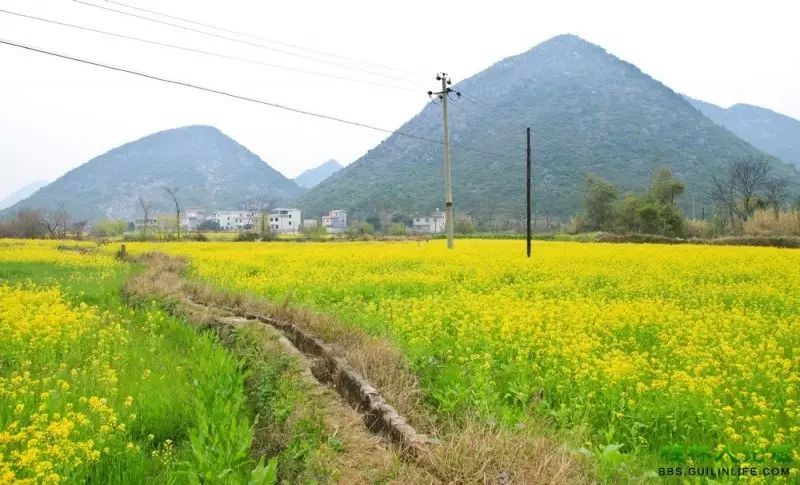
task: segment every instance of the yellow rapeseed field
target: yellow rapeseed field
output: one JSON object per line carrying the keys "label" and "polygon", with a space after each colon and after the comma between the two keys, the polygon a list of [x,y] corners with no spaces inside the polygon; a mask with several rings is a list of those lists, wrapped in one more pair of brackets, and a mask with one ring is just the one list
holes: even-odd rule
{"label": "yellow rapeseed field", "polygon": [[136,246],[136,251],[157,249],[190,257],[193,275],[223,287],[246,291],[332,313],[400,343],[416,368],[434,405],[442,412],[456,414],[469,410],[513,424],[531,412],[549,415],[564,427],[588,426],[591,431],[590,450],[617,443],[625,453],[655,453],[678,458],[708,458],[722,462],[751,463],[759,460],[797,463],[800,442],[800,252],[770,248],[559,243],[536,243],[532,260],[524,258],[522,241],[458,241],[455,251],[447,251],[443,242],[273,243],[191,243]]}
{"label": "yellow rapeseed field", "polygon": [[99,252],[75,251],[74,243],[0,240],[0,483],[145,483],[171,483],[215,475],[224,470],[235,482],[252,468],[248,454],[251,433],[244,401],[243,379],[236,360],[223,351],[212,338],[167,315],[155,301],[131,309],[120,300],[120,286],[134,268]]}
{"label": "yellow rapeseed field", "polygon": [[[134,397],[119,394],[112,349],[129,337],[124,328],[93,308],[83,305],[73,308],[65,302],[57,288],[18,288],[0,285],[0,353],[4,363],[11,371],[0,376],[0,414],[7,425],[0,432],[0,483],[30,480],[34,482],[58,482],[95,463],[103,452],[124,452],[127,443],[119,437],[137,417],[130,409]],[[74,349],[89,349],[83,363],[68,357]],[[105,390],[101,397],[87,392],[88,388]]]}

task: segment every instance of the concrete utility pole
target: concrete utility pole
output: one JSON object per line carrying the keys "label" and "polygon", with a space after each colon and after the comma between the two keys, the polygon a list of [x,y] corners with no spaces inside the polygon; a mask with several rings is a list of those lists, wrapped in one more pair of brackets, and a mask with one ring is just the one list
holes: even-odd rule
{"label": "concrete utility pole", "polygon": [[531,210],[531,174],[532,170],[531,151],[531,130],[529,126],[526,131],[526,137],[527,141],[526,150],[526,254],[529,259],[531,256],[532,245]]}
{"label": "concrete utility pole", "polygon": [[[448,106],[449,94],[454,91],[449,87],[452,83],[450,78],[444,71],[437,74],[436,79],[441,82],[441,91],[435,93],[431,91],[428,92],[429,96],[436,95],[442,102],[444,143],[444,161],[445,195],[446,219],[447,245],[448,249],[453,249],[454,227],[452,192],[451,169],[450,146],[450,141],[448,121]],[[460,97],[460,92],[455,94]]]}

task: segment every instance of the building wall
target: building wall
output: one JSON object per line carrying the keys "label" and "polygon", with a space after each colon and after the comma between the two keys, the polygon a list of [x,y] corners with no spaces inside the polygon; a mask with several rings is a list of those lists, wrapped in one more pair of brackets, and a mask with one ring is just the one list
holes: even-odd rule
{"label": "building wall", "polygon": [[344,232],[347,228],[347,213],[343,210],[332,210],[327,215],[322,217],[322,223],[328,232],[335,233]]}
{"label": "building wall", "polygon": [[269,213],[269,220],[270,226],[273,232],[282,233],[296,233],[300,231],[300,226],[302,222],[301,213],[300,209],[276,209]]}
{"label": "building wall", "polygon": [[252,227],[253,223],[250,211],[217,211],[214,218],[220,226],[220,230],[233,231],[241,231]]}
{"label": "building wall", "polygon": [[446,228],[445,224],[446,224],[445,214],[442,212],[434,212],[431,216],[416,217],[412,219],[412,231],[423,233],[438,234],[445,232]]}

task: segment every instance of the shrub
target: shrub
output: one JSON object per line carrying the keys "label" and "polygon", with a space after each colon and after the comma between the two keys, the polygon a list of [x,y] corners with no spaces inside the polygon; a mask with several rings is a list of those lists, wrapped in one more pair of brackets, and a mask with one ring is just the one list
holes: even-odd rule
{"label": "shrub", "polygon": [[685,235],[690,238],[707,239],[714,237],[714,228],[712,224],[706,221],[698,220],[687,220],[685,226]]}
{"label": "shrub", "polygon": [[375,233],[375,226],[367,222],[363,222],[352,227],[347,231],[351,236],[372,235]]}
{"label": "shrub", "polygon": [[125,221],[109,219],[105,219],[98,222],[92,226],[91,231],[92,236],[104,238],[122,235],[127,229],[128,225]]}
{"label": "shrub", "polygon": [[406,235],[406,225],[399,223],[393,223],[388,227],[387,232],[390,235],[397,236]]}
{"label": "shrub", "polygon": [[259,234],[251,232],[240,232],[234,239],[234,241],[239,242],[250,242],[257,241],[261,239]]}
{"label": "shrub", "polygon": [[459,219],[455,222],[454,231],[459,234],[471,234],[475,232],[475,228],[471,221],[467,219]]}

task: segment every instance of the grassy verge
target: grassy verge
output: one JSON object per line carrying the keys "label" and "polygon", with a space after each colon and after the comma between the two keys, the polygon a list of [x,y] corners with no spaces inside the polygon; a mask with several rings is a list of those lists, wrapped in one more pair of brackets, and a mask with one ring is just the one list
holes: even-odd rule
{"label": "grassy verge", "polygon": [[245,395],[244,377],[238,362],[209,335],[203,335],[152,303],[131,309],[120,300],[120,287],[138,269],[100,256],[61,254],[50,243],[31,243],[21,247],[0,247],[0,482],[20,480],[106,483],[189,482],[269,483],[270,475],[265,466],[258,467],[250,457],[251,427]]}
{"label": "grassy verge", "polygon": [[[592,472],[568,436],[557,431],[546,420],[535,417],[519,422],[513,429],[473,413],[465,413],[456,417],[438,413],[430,404],[414,372],[400,350],[384,338],[373,336],[355,325],[346,325],[332,317],[289,305],[275,304],[242,292],[225,291],[197,281],[184,281],[180,276],[186,264],[183,260],[155,254],[148,257],[150,270],[131,287],[132,291],[177,300],[203,301],[216,308],[236,307],[243,311],[268,315],[287,321],[318,335],[381,391],[382,395],[419,430],[435,436],[439,442],[409,463],[365,465],[363,459],[353,465],[349,456],[369,456],[368,452],[352,453],[355,440],[343,439],[344,447],[338,450],[337,432],[329,424],[330,412],[323,413],[327,422],[325,433],[306,433],[302,441],[314,450],[306,456],[315,457],[303,463],[304,469],[290,478],[314,476],[314,465],[322,457],[329,462],[327,475],[347,483],[363,483],[365,476],[376,476],[404,483],[588,483]],[[268,435],[279,436],[282,429],[280,409],[310,409],[324,407],[325,400],[318,397],[311,399],[304,393],[296,394],[291,389],[275,394],[267,391],[258,411],[268,429],[274,429]],[[251,377],[262,375],[265,390],[274,389],[283,385],[274,381],[274,376],[284,374],[287,368],[275,356],[280,353],[264,345],[248,351],[247,362],[260,362],[261,370],[255,370]],[[293,465],[285,460],[293,454],[283,452],[292,446],[284,439],[279,441],[285,448],[277,448],[281,461],[278,468],[283,475]],[[303,427],[292,425],[302,420],[287,420],[291,436],[304,436]],[[357,469],[362,471],[360,479],[344,478],[338,472]],[[259,340],[255,335],[235,339],[238,345],[251,345]],[[299,397],[290,406],[284,404],[294,395]],[[203,320],[198,315],[192,321]]]}
{"label": "grassy verge", "polygon": [[[204,328],[212,329],[233,355],[242,362],[245,373],[249,408],[255,417],[253,454],[276,457],[279,481],[288,483],[416,483],[421,475],[410,465],[402,461],[399,452],[363,427],[360,415],[344,403],[334,391],[321,385],[312,378],[307,361],[281,343],[281,333],[259,323],[226,324],[224,305],[198,306],[189,300],[189,289],[180,274],[184,266],[182,260],[149,254],[145,259],[149,270],[129,284],[126,291],[129,299],[136,300],[157,298],[168,305],[173,313],[183,315],[187,321]],[[432,482],[428,476],[422,483]]]}

